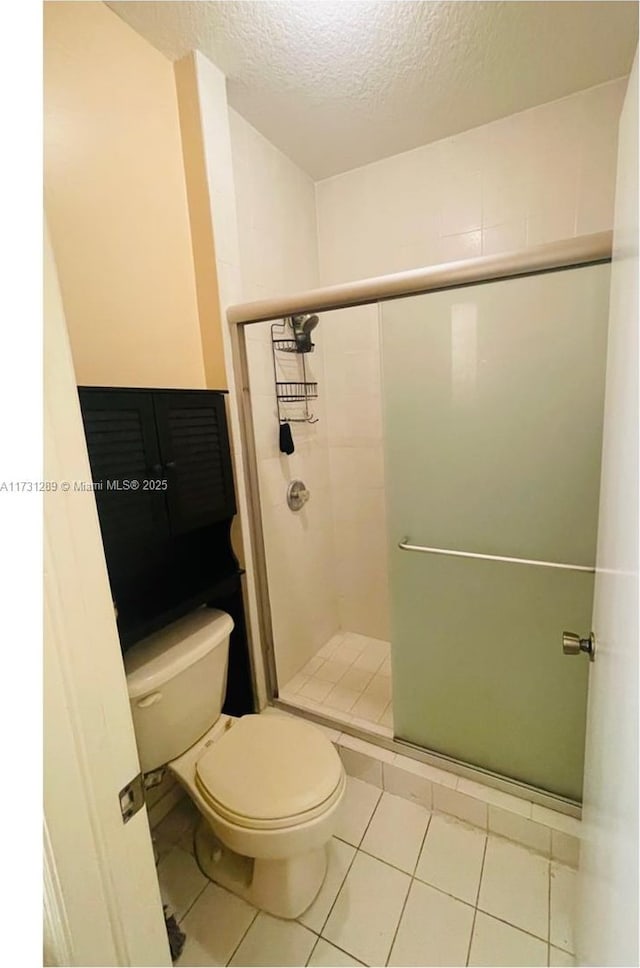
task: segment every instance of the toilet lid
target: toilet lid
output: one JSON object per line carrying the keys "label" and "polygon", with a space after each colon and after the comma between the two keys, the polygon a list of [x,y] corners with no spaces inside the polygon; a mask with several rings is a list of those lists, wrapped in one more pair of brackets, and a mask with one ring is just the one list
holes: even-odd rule
{"label": "toilet lid", "polygon": [[212,745],[196,765],[196,781],[200,790],[212,806],[228,819],[243,825],[248,819],[260,826],[302,814],[314,813],[321,804],[332,798],[343,782],[344,773],[341,761],[331,742],[314,726],[290,717],[276,716],[247,715],[239,719],[220,739]]}

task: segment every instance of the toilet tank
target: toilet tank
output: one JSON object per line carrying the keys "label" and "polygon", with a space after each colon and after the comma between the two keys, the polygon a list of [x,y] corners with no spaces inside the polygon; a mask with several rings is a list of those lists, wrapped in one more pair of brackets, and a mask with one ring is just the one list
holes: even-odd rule
{"label": "toilet tank", "polygon": [[226,688],[229,641],[234,623],[230,616],[221,611],[204,607],[181,619],[133,646],[125,653],[124,662],[131,709],[142,773],[146,773],[169,762],[187,750],[214,724],[221,714]]}

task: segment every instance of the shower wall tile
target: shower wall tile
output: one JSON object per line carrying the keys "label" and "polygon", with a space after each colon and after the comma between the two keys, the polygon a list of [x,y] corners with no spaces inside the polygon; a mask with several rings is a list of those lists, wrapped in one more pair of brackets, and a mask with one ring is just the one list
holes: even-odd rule
{"label": "shower wall tile", "polygon": [[458,780],[457,787],[458,791],[482,800],[497,807],[508,810],[514,813],[519,813],[524,817],[530,817],[531,808],[527,801],[523,799],[474,781],[462,777]]}
{"label": "shower wall tile", "polygon": [[486,227],[483,232],[482,241],[482,255],[491,255],[506,252],[525,247],[527,238],[527,224],[525,218],[517,218]]}
{"label": "shower wall tile", "polygon": [[378,318],[377,306],[366,306],[324,314],[327,425],[329,438],[329,458],[339,610],[342,627],[384,641],[389,638],[389,621],[386,523]]}
{"label": "shower wall tile", "polygon": [[555,830],[551,830],[551,855],[553,859],[574,868],[578,868],[579,864],[580,850],[580,841],[577,837]]}
{"label": "shower wall tile", "polygon": [[[248,360],[260,496],[278,676],[281,683],[288,682],[339,628],[339,600],[336,586],[329,462],[329,443],[325,397],[323,338],[322,327],[314,332],[315,353],[307,358],[310,379],[317,379],[321,398],[312,407],[320,422],[314,425],[292,424],[295,452],[290,456],[280,453],[270,329],[268,322],[246,328]],[[242,278],[242,299],[246,301],[311,288],[319,285],[314,184],[312,180],[234,111],[228,111],[236,191],[238,237]],[[311,499],[300,512],[291,512],[286,503],[287,485],[296,478],[304,481],[311,493]],[[282,360],[292,370],[291,379],[298,379],[299,357]],[[287,378],[286,370],[279,377]]]}
{"label": "shower wall tile", "polygon": [[[474,255],[505,250],[501,246],[517,247],[612,228],[617,126],[627,79],[619,79],[499,120],[477,128],[316,183],[320,272],[321,285],[325,285]],[[494,232],[494,228],[512,222],[509,235]],[[522,239],[522,222],[529,222],[529,238]]]}
{"label": "shower wall tile", "polygon": [[[515,812],[488,804],[488,825],[490,832],[518,842],[549,857],[551,850],[551,830],[543,825],[526,818],[519,812]],[[530,809],[531,805],[522,800]]]}
{"label": "shower wall tile", "polygon": [[430,810],[432,806],[432,784],[430,780],[407,771],[392,764],[383,763],[383,789],[388,792],[416,802]]}
{"label": "shower wall tile", "polygon": [[469,796],[439,785],[433,785],[433,810],[447,813],[471,824],[486,829],[488,813],[486,803]]}
{"label": "shower wall tile", "polygon": [[475,258],[481,255],[482,247],[482,233],[479,228],[468,232],[440,237],[437,243],[437,262],[443,263]]}

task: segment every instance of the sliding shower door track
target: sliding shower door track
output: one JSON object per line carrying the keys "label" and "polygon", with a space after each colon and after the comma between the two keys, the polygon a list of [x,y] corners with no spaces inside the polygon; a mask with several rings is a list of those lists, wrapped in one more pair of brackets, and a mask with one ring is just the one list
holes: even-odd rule
{"label": "sliding shower door track", "polygon": [[506,793],[575,818],[581,819],[581,803],[447,756],[394,737],[388,737],[323,715],[313,710],[298,706],[293,703],[274,697],[271,701],[272,706],[341,733],[345,733],[380,748]]}

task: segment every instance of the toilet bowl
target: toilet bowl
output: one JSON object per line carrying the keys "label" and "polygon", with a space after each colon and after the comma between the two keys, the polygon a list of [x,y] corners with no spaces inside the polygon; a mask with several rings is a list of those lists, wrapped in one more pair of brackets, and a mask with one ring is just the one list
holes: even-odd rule
{"label": "toilet bowl", "polygon": [[229,638],[233,623],[228,615],[213,609],[201,609],[131,648],[125,658],[130,701],[143,773],[166,765],[198,807],[201,819],[195,835],[195,856],[205,875],[264,910],[283,918],[297,918],[315,899],[326,874],[326,849],[335,827],[347,780],[342,764],[331,742],[312,724],[283,715],[249,715],[237,718],[220,715],[226,677]]}
{"label": "toilet bowl", "polygon": [[[198,806],[202,819],[195,835],[195,856],[204,874],[262,909],[282,918],[296,918],[311,904],[320,889],[326,872],[326,846],[334,832],[337,811],[343,797],[346,779],[340,759],[321,732],[309,724],[286,716],[251,716],[226,720],[221,733],[218,724],[198,744],[168,766]],[[239,865],[238,857],[251,859],[250,865]]]}

